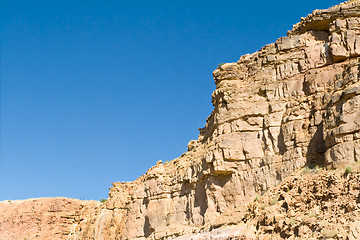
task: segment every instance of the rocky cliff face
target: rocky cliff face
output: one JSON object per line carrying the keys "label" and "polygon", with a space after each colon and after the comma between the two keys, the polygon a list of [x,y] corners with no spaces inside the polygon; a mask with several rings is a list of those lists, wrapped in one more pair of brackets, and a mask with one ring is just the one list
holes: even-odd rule
{"label": "rocky cliff face", "polygon": [[63,198],[37,198],[39,199],[17,200],[13,201],[9,200],[0,202],[0,240],[25,240],[40,239],[45,240],[62,239],[66,239],[70,232],[74,228],[74,224],[82,220],[87,216],[100,207],[100,202],[94,201],[83,201],[75,199]]}
{"label": "rocky cliff face", "polygon": [[247,212],[241,223],[234,225],[223,226],[213,231],[207,231],[200,233],[190,234],[175,238],[177,240],[242,240],[313,239],[332,239],[355,240],[360,239],[360,178],[359,163],[353,168],[349,167],[345,169],[327,170],[317,167],[312,169],[308,168],[304,168],[286,179],[276,187],[269,190],[262,196],[257,196],[248,206]]}
{"label": "rocky cliff face", "polygon": [[132,183],[114,183],[106,203],[100,212],[79,223],[74,233],[68,239],[164,239],[199,231],[209,230],[218,226],[240,222],[246,212],[248,203],[279,183],[302,167],[320,165],[326,168],[339,168],[354,164],[360,160],[360,83],[359,79],[360,33],[360,1],[350,1],[326,10],[317,10],[305,18],[283,37],[253,54],[242,56],[238,62],[224,64],[213,72],[216,88],[212,96],[214,108],[197,140],[189,143],[187,152],[177,159],[167,163],[159,162],[145,174]]}
{"label": "rocky cliff face", "polygon": [[294,26],[288,35],[252,54],[242,56],[237,63],[225,63],[213,72],[216,88],[212,96],[214,110],[208,118],[206,126],[200,130],[199,138],[190,142],[186,153],[171,162],[158,163],[135,181],[130,183],[114,183],[107,200],[99,209],[95,208],[74,225],[67,239],[168,239],[172,238],[187,239],[199,232],[206,232],[225,225],[239,224],[238,228],[229,232],[248,232],[260,231],[262,225],[250,223],[261,218],[253,212],[253,220],[249,220],[249,205],[257,196],[261,196],[304,167],[312,168],[339,169],[356,165],[360,158],[360,0],[346,2],[326,10],[317,10]]}
{"label": "rocky cliff face", "polygon": [[354,240],[360,239],[360,172],[358,168],[347,168],[347,170],[336,170],[310,169],[306,168],[300,171],[294,176],[288,178],[275,188],[270,190],[266,194],[249,205],[249,209],[245,219],[246,225],[242,229],[248,229],[240,234],[249,239],[338,239]]}

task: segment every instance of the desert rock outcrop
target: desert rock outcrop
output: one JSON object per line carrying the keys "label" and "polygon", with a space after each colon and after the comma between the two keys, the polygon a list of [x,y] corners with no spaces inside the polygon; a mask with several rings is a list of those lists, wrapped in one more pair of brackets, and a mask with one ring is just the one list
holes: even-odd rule
{"label": "desert rock outcrop", "polygon": [[305,168],[299,171],[296,175],[285,180],[281,184],[250,204],[247,216],[247,225],[256,227],[257,230],[248,235],[248,239],[266,239],[270,237],[273,239],[344,239],[353,240],[360,239],[360,173],[357,165],[357,169],[348,167],[344,171],[340,170],[335,170],[327,171],[317,168],[311,169]]}
{"label": "desert rock outcrop", "polygon": [[[96,239],[100,240],[119,239],[189,239],[190,235],[197,239],[210,239],[218,233],[211,230],[227,225],[237,226],[218,232],[219,236],[233,234],[238,239],[248,236],[260,237],[261,230],[265,234],[281,229],[273,234],[293,234],[298,220],[274,227],[261,223],[268,220],[267,214],[256,209],[251,213],[249,207],[257,196],[263,196],[262,201],[281,183],[304,168],[342,169],[356,166],[360,159],[360,0],[346,2],[326,10],[317,10],[296,24],[286,37],[281,37],[274,43],[265,46],[257,52],[242,56],[237,62],[223,64],[213,72],[216,88],[211,98],[214,108],[198,138],[189,142],[188,151],[178,158],[166,163],[159,162],[142,176],[133,182],[113,184],[106,202],[91,211],[73,224],[67,240]],[[348,217],[349,226],[342,232],[358,231],[356,225],[360,220]],[[351,182],[359,179],[355,176],[341,182],[356,190]],[[330,175],[318,181],[321,186],[335,177]],[[284,198],[276,201],[284,201],[292,208],[290,196],[283,194]],[[344,189],[337,189],[340,193],[353,194]],[[358,209],[357,201],[349,208]],[[308,185],[307,192],[314,194],[310,189],[313,185]],[[319,200],[316,196],[305,199]],[[318,237],[304,232],[311,237]],[[273,207],[274,211],[282,209]],[[290,230],[282,229],[288,226]]]}
{"label": "desert rock outcrop", "polygon": [[76,232],[68,239],[91,239],[96,229],[103,229],[96,239],[163,239],[199,231],[205,231],[221,225],[238,223],[243,218],[249,203],[303,167],[320,165],[328,169],[339,168],[354,164],[360,160],[360,83],[359,79],[360,31],[360,1],[350,1],[326,10],[317,10],[305,18],[283,37],[252,54],[242,56],[238,62],[223,64],[213,72],[216,85],[212,98],[214,109],[200,135],[198,139],[189,143],[187,152],[177,159],[167,163],[159,162],[145,174],[132,183],[114,183],[110,191],[110,195],[102,211],[85,221],[80,222]]}
{"label": "desert rock outcrop", "polygon": [[295,174],[285,179],[282,183],[266,192],[263,196],[258,196],[249,204],[247,212],[242,222],[236,225],[222,226],[214,230],[200,233],[190,234],[176,238],[174,240],[232,240],[299,239],[342,239],[353,240],[360,239],[360,178],[359,163],[354,168],[350,168],[333,170],[325,170],[319,167],[311,168],[306,167],[300,170]]}

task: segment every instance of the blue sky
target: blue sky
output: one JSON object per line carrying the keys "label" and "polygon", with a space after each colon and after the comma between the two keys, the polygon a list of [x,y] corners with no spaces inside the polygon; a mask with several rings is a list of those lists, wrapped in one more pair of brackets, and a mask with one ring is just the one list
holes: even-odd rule
{"label": "blue sky", "polygon": [[0,5],[1,78],[1,129],[0,200],[60,196],[97,200],[107,197],[112,182],[135,180],[159,160],[171,160],[185,152],[188,141],[198,137],[198,128],[204,127],[206,118],[212,111],[211,94],[215,87],[211,72],[221,63],[237,61],[241,55],[253,52],[283,36],[303,17],[315,9],[327,8],[340,2],[330,0],[304,1],[214,1],[210,0],[154,1],[35,1],[1,0]]}

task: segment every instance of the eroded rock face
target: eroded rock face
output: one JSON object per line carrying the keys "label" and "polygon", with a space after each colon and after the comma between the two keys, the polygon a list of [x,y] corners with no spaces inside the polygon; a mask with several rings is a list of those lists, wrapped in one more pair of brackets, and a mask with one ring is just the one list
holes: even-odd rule
{"label": "eroded rock face", "polygon": [[224,64],[213,72],[216,88],[212,96],[214,108],[197,140],[189,143],[189,150],[179,158],[164,164],[160,162],[135,181],[131,183],[114,183],[103,209],[85,220],[80,222],[68,239],[165,239],[241,221],[245,213],[247,204],[253,200],[255,196],[261,195],[304,166],[322,165],[330,169],[352,164],[360,160],[360,83],[359,78],[360,56],[360,1],[351,1],[326,10],[317,10],[299,23],[284,37],[254,53],[242,56],[238,62]]}
{"label": "eroded rock face", "polygon": [[[41,239],[65,238],[70,240],[96,239],[100,240],[119,239],[190,239],[229,239],[241,239],[254,237],[254,225],[241,224],[234,228],[217,232],[211,230],[220,226],[240,223],[248,213],[248,206],[256,196],[260,196],[305,166],[312,167],[318,165],[328,169],[337,169],[357,163],[360,159],[360,83],[359,79],[360,57],[360,0],[347,2],[326,10],[317,10],[294,26],[288,35],[254,53],[242,56],[237,63],[225,63],[213,72],[216,88],[212,96],[214,108],[198,138],[188,143],[188,151],[175,160],[165,163],[159,162],[135,181],[130,183],[114,183],[106,203],[84,208],[83,203],[73,200],[55,200],[66,206],[69,201],[70,210],[61,206],[59,212],[48,214],[41,202],[31,203],[40,208],[34,212],[44,212],[40,217],[32,213],[31,204],[23,203],[29,210],[17,211],[14,205],[1,216],[0,236],[12,236],[13,229],[25,229],[32,238],[41,233]],[[357,227],[360,219],[351,222],[345,230],[356,236],[360,231]],[[264,232],[270,230],[264,226]]]}
{"label": "eroded rock face", "polygon": [[93,211],[100,207],[100,202],[94,201],[83,201],[75,199],[63,198],[43,198],[23,200],[17,200],[13,201],[9,200],[0,202],[0,239],[5,240],[41,239],[43,240],[66,239],[70,232],[75,227],[74,223],[81,221]]}
{"label": "eroded rock face", "polygon": [[350,168],[333,170],[330,171],[319,168],[305,168],[299,171],[295,174],[285,179],[282,183],[266,192],[263,196],[258,196],[248,205],[248,209],[242,223],[233,226],[223,226],[217,229],[200,233],[189,234],[175,238],[173,240],[236,240],[300,239],[336,239],[353,240],[360,239],[360,173],[359,169],[360,165],[358,164]]}
{"label": "eroded rock face", "polygon": [[[250,204],[246,219],[248,230],[240,233],[250,239],[292,239],[346,239],[350,240],[360,239],[360,171],[355,167],[350,170],[340,171],[325,171],[321,169],[306,169],[299,171],[296,176],[290,177],[281,183],[281,184]],[[249,233],[249,226],[256,226],[257,230]]]}

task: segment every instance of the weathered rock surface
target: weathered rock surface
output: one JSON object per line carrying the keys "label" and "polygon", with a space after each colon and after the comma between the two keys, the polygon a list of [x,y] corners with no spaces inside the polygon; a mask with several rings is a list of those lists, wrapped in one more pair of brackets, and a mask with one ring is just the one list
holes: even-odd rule
{"label": "weathered rock surface", "polygon": [[[159,162],[135,181],[130,183],[114,183],[106,203],[76,224],[68,236],[68,240],[83,239],[168,239],[185,235],[194,239],[226,239],[223,230],[219,232],[209,231],[222,226],[233,225],[238,226],[227,230],[238,239],[245,237],[234,233],[243,231],[253,235],[253,224],[249,221],[245,226],[240,224],[248,214],[248,206],[256,196],[262,195],[305,166],[312,167],[319,165],[327,169],[339,169],[356,164],[360,159],[360,0],[346,2],[326,10],[317,10],[297,24],[288,32],[288,36],[280,38],[274,43],[265,46],[260,51],[242,56],[238,62],[223,64],[213,72],[216,88],[212,96],[214,108],[197,140],[190,141],[187,152],[175,160],[165,163]],[[358,232],[358,219],[349,220],[349,226],[344,230]],[[270,232],[275,230],[270,227],[266,229],[256,226],[258,231]],[[305,236],[318,237],[310,234]]]}
{"label": "weathered rock surface", "polygon": [[177,240],[215,240],[213,239],[222,240],[238,239],[247,240],[284,239],[344,239],[353,240],[360,239],[360,164],[357,164],[350,168],[327,171],[318,167],[312,169],[305,167],[294,175],[287,178],[278,186],[271,189],[262,196],[258,196],[249,204],[247,212],[242,223],[235,226],[224,226],[209,232],[185,235],[174,239]]}
{"label": "weathered rock surface", "polygon": [[250,239],[267,239],[270,237],[273,239],[289,238],[298,239],[346,239],[351,240],[360,239],[360,178],[359,163],[355,167],[350,170],[326,171],[319,169],[305,169],[300,171],[295,177],[291,177],[287,179],[277,187],[271,190],[252,204],[250,204],[246,220],[249,226],[254,225],[257,229]]}
{"label": "weathered rock surface", "polygon": [[99,215],[92,216],[90,222],[80,222],[76,232],[68,239],[91,239],[94,229],[103,229],[102,239],[162,239],[199,231],[205,231],[221,225],[237,223],[244,217],[247,204],[253,200],[255,196],[261,195],[304,166],[322,165],[328,168],[339,168],[360,161],[360,83],[359,79],[360,31],[360,1],[351,1],[326,10],[317,11],[302,20],[284,37],[254,53],[242,56],[238,62],[224,64],[213,72],[216,88],[212,97],[214,108],[197,140],[189,143],[188,150],[183,156],[168,163],[159,163],[133,183],[115,183],[106,205]]}
{"label": "weathered rock surface", "polygon": [[66,239],[70,232],[74,227],[76,222],[82,221],[84,217],[90,215],[92,211],[100,207],[100,202],[94,201],[83,201],[75,199],[63,198],[60,197],[56,198],[44,198],[21,200],[17,200],[13,201],[9,200],[0,202],[0,240],[19,240],[28,239],[26,240],[39,239],[49,240],[58,239]]}

